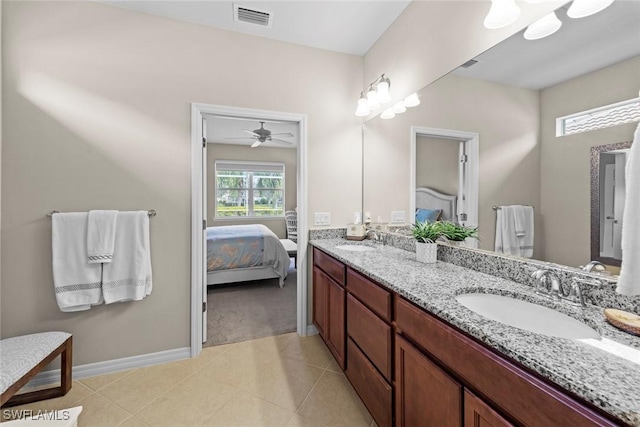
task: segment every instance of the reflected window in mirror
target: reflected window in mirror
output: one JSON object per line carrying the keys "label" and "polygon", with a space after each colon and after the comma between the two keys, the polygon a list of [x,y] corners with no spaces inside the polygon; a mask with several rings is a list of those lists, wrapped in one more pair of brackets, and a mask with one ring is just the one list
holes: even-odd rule
{"label": "reflected window in mirror", "polygon": [[591,259],[610,265],[620,266],[622,258],[621,242],[622,234],[622,217],[624,208],[626,187],[625,176],[625,168],[627,155],[632,142],[622,142],[591,147]]}

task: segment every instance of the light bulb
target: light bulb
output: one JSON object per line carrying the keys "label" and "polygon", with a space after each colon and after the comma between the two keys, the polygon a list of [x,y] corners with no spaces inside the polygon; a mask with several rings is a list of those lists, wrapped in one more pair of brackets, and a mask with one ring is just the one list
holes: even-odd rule
{"label": "light bulb", "polygon": [[413,93],[404,99],[404,105],[407,107],[412,107],[416,106],[420,104],[420,101],[418,96],[417,93]]}
{"label": "light bulb", "polygon": [[391,98],[389,91],[389,79],[383,78],[377,85],[377,102],[381,104],[389,102]]}
{"label": "light bulb", "polygon": [[369,108],[367,99],[362,95],[360,99],[358,100],[358,104],[356,112],[356,116],[362,117],[367,116],[371,113]]}
{"label": "light bulb", "polygon": [[612,4],[614,0],[574,0],[571,5],[567,11],[567,15],[571,18],[581,18],[589,16],[599,12],[603,10]]}
{"label": "light bulb", "polygon": [[556,16],[555,12],[551,12],[551,13],[540,19],[529,26],[524,33],[524,38],[528,40],[535,40],[543,38],[548,36],[554,33],[560,29],[562,25],[562,22]]}
{"label": "light bulb", "polygon": [[380,107],[379,103],[377,99],[377,94],[376,90],[372,87],[370,87],[368,93],[367,91],[367,96],[368,106],[370,110],[374,110]]}
{"label": "light bulb", "polygon": [[396,103],[392,108],[393,113],[397,114],[404,113],[406,110],[406,108],[403,101],[399,101],[401,102]]}
{"label": "light bulb", "polygon": [[380,119],[391,119],[395,117],[395,113],[394,113],[392,108],[389,108],[381,113],[380,117],[382,118]]}
{"label": "light bulb", "polygon": [[514,0],[491,0],[492,4],[488,14],[487,15],[484,20],[484,26],[489,29],[496,29],[504,27],[514,22],[520,16],[520,10]]}

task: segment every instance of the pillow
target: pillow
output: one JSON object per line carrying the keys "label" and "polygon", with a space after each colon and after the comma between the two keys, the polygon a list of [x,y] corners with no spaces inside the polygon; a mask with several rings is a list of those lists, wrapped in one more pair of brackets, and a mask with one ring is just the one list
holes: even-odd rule
{"label": "pillow", "polygon": [[417,208],[415,218],[416,222],[426,222],[424,221],[433,222],[438,221],[442,213],[442,209],[432,209],[434,210],[427,209],[423,209]]}

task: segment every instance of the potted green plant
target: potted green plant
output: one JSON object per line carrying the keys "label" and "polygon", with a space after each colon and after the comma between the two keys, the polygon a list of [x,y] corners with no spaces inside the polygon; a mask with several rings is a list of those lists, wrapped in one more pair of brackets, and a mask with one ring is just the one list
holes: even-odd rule
{"label": "potted green plant", "polygon": [[437,259],[437,245],[435,242],[441,235],[440,227],[437,222],[423,221],[425,222],[417,222],[411,226],[412,235],[416,241],[416,260],[425,263],[435,263]]}
{"label": "potted green plant", "polygon": [[450,221],[440,221],[438,227],[441,238],[449,243],[456,244],[461,244],[468,238],[478,238],[478,228],[464,225]]}

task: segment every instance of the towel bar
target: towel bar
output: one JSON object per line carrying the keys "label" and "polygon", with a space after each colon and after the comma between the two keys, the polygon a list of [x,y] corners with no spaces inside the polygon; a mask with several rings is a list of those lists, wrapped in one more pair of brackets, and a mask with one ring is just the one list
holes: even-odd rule
{"label": "towel bar", "polygon": [[[155,210],[151,209],[152,210],[148,210],[148,215],[150,218],[154,218],[155,217],[157,213]],[[53,210],[45,215],[50,218],[53,216],[53,214],[60,213],[60,212],[56,210]]]}
{"label": "towel bar", "polygon": [[495,211],[502,209],[502,206],[492,206],[492,209]]}

